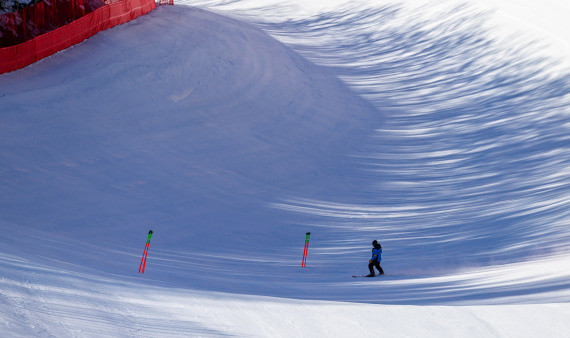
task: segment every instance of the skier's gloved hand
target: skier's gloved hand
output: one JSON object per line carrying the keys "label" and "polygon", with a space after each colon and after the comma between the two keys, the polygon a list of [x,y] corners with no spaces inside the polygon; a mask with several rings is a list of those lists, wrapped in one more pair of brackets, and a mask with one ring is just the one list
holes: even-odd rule
{"label": "skier's gloved hand", "polygon": [[372,263],[372,260],[370,258],[369,263]]}

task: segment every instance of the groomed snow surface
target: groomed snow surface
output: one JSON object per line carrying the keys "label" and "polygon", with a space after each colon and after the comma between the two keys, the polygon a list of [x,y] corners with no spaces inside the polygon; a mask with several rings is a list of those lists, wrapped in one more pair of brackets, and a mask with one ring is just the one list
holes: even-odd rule
{"label": "groomed snow surface", "polygon": [[[211,1],[191,1],[160,7],[144,17],[100,33],[82,43],[18,71],[0,75],[0,335],[8,337],[155,337],[178,336],[348,337],[371,336],[456,337],[461,336],[570,337],[570,77],[567,66],[567,31],[559,17],[560,5],[540,8],[554,19],[531,22],[507,0],[493,13],[483,0],[461,5],[415,1],[379,5],[369,1]],[[372,239],[382,242],[384,277],[354,279],[350,276],[366,274]],[[144,275],[137,272],[149,229],[154,230]],[[300,268],[305,232],[312,232],[307,267]]]}

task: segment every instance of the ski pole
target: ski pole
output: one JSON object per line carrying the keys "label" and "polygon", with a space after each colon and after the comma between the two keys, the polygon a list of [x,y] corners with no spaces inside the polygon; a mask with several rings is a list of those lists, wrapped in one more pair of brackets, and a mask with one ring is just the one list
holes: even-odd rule
{"label": "ski pole", "polygon": [[139,268],[139,273],[143,273],[144,274],[146,264],[146,260],[148,253],[151,237],[153,233],[153,231],[151,230],[149,230],[148,237],[146,242],[145,247]]}

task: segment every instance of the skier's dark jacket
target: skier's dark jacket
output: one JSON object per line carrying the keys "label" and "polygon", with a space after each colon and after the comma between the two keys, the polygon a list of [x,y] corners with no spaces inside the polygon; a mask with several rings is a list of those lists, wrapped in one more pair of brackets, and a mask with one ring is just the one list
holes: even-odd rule
{"label": "skier's dark jacket", "polygon": [[382,249],[380,245],[378,244],[377,246],[372,249],[372,255],[371,260],[373,261],[377,260],[379,263],[381,260]]}

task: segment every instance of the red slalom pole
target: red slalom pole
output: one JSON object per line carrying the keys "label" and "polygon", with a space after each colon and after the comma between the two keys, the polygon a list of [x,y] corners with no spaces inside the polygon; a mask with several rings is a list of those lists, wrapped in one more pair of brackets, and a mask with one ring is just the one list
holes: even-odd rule
{"label": "red slalom pole", "polygon": [[139,273],[143,273],[144,274],[146,263],[146,261],[148,253],[151,237],[153,233],[153,232],[151,229],[148,234],[147,243],[146,241],[145,247],[139,268]]}
{"label": "red slalom pole", "polygon": [[144,261],[142,269],[142,272],[144,275],[146,263],[146,257],[147,259],[149,244],[151,243],[147,244],[147,248],[146,253],[144,257]]}
{"label": "red slalom pole", "polygon": [[143,265],[143,264],[146,260],[146,255],[148,251],[149,243],[146,243],[145,245],[145,249],[144,249],[141,261],[139,268],[139,273],[141,273]]}
{"label": "red slalom pole", "polygon": [[302,261],[302,267],[306,267],[306,263],[308,251],[309,242],[310,236],[310,232],[307,232],[306,234],[306,238],[304,247],[304,251]]}

